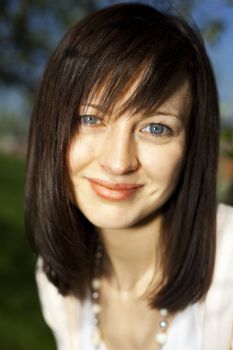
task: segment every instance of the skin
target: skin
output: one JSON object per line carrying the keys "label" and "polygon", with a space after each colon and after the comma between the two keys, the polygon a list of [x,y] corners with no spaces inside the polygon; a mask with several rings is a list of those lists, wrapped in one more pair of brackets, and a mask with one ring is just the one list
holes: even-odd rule
{"label": "skin", "polygon": [[[160,315],[155,310],[151,310],[148,306],[146,300],[141,297],[149,288],[151,282],[155,282],[161,272],[155,268],[159,250],[158,243],[162,219],[160,208],[168,200],[175,188],[181,171],[185,148],[185,121],[190,112],[190,99],[189,86],[187,80],[181,78],[179,83],[166,100],[159,106],[157,111],[151,116],[138,115],[132,116],[128,111],[118,119],[114,118],[118,109],[133,90],[129,89],[113,110],[111,116],[103,115],[98,108],[99,96],[80,108],[80,116],[92,115],[92,119],[76,116],[80,119],[78,133],[73,139],[68,152],[68,166],[73,195],[72,199],[87,218],[96,228],[105,247],[108,257],[105,263],[111,270],[111,277],[102,280],[101,301],[102,306],[101,323],[104,330],[105,340],[110,349],[155,349],[154,336]],[[117,201],[101,198],[96,194],[87,178],[95,178],[104,180],[114,183],[135,183],[143,186],[127,199]],[[152,134],[151,123],[159,128],[160,136]],[[165,126],[161,129],[158,123]]]}

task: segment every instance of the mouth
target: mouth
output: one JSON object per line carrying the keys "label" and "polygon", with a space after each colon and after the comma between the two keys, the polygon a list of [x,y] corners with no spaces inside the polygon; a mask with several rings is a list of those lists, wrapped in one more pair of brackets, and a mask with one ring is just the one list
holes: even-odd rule
{"label": "mouth", "polygon": [[131,197],[143,186],[142,184],[116,183],[109,182],[104,180],[91,178],[87,178],[94,192],[100,197],[109,200],[114,201],[118,201],[127,199]]}

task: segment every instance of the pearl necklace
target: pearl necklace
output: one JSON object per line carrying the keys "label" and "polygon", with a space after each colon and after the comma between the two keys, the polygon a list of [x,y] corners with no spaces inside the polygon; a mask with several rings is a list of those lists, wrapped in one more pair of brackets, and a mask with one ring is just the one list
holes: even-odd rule
{"label": "pearl necklace", "polygon": [[[92,306],[93,318],[92,341],[93,345],[96,350],[100,348],[102,342],[102,338],[100,328],[100,318],[99,316],[101,312],[100,297],[101,281],[99,277],[102,263],[103,249],[102,245],[98,242],[96,251],[95,256],[94,277],[91,284],[91,292]],[[161,318],[159,323],[160,331],[155,334],[156,350],[162,350],[165,343],[167,339],[167,335],[168,321],[167,322],[168,312],[166,308],[159,310]]]}

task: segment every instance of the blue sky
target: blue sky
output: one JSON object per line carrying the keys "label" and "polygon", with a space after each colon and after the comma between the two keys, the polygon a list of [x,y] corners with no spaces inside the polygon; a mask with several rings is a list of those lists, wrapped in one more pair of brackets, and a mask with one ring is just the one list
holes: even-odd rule
{"label": "blue sky", "polygon": [[213,46],[206,43],[207,50],[213,65],[217,81],[220,99],[221,112],[223,117],[229,119],[229,117],[233,123],[233,6],[226,5],[227,1],[221,0],[217,0],[213,1],[209,0],[205,0],[198,6],[198,10],[193,13],[193,17],[198,25],[207,18],[223,19],[225,25],[225,29],[221,36],[219,41]]}
{"label": "blue sky", "polygon": [[[209,19],[220,19],[224,21],[225,28],[216,44],[212,45],[206,44],[208,53],[212,62],[216,76],[220,99],[221,112],[223,119],[233,124],[233,6],[227,5],[227,0],[196,0],[197,8],[193,11],[192,16],[197,25],[201,26],[201,24]],[[5,113],[7,111],[11,111],[15,114],[20,116],[22,114],[30,114],[30,108],[32,107],[27,105],[22,98],[22,92],[17,89],[12,89],[10,93],[7,91],[1,91],[3,97],[0,101],[0,115]],[[98,0],[99,5],[100,7],[112,2],[107,0]],[[111,1],[114,2],[120,2],[118,1]]]}

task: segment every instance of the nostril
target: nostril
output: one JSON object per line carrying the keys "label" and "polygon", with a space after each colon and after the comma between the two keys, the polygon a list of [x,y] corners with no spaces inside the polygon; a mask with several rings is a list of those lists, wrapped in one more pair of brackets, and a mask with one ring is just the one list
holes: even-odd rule
{"label": "nostril", "polygon": [[104,170],[112,174],[115,174],[120,175],[130,173],[136,171],[138,168],[138,162],[137,158],[127,160],[127,161],[122,159],[121,161],[120,159],[114,160],[111,156],[108,158],[102,158],[102,160],[100,164]]}

